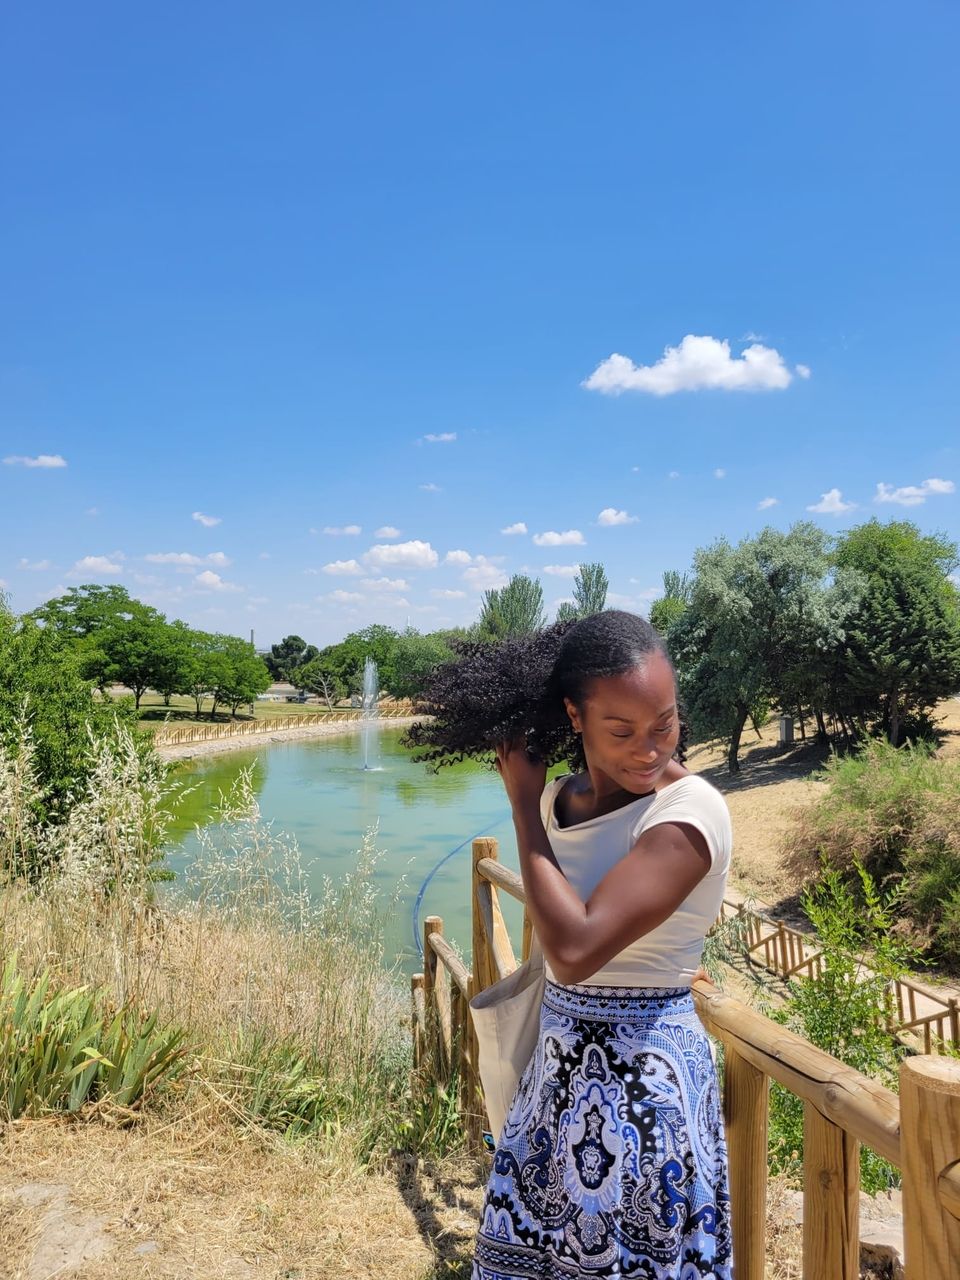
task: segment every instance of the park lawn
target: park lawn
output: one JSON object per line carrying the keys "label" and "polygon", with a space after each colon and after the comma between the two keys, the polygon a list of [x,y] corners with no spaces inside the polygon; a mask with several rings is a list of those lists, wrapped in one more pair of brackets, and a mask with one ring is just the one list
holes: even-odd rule
{"label": "park lawn", "polygon": [[[197,717],[195,699],[182,696],[172,696],[168,707],[160,695],[148,693],[141,698],[139,721],[141,727],[152,730],[157,728],[167,720],[181,725],[200,724],[206,725],[210,723],[211,699],[204,699],[202,716]],[[307,713],[312,714],[326,714],[328,710],[324,703],[289,703],[285,701],[262,700],[254,703],[254,715],[250,716],[248,703],[240,706],[237,717],[231,717],[229,707],[219,706],[213,723],[224,723],[266,719]]]}

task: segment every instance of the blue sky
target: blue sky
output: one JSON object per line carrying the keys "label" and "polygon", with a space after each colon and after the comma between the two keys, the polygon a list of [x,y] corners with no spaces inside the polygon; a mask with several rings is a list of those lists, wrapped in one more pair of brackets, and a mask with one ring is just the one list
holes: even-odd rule
{"label": "blue sky", "polygon": [[475,618],[482,589],[521,569],[541,575],[551,606],[566,595],[578,560],[603,560],[618,604],[643,609],[667,568],[686,569],[697,546],[811,518],[836,531],[873,515],[907,518],[960,539],[960,346],[956,142],[960,11],[954,3],[740,4],[549,4],[168,5],[154,9],[97,3],[7,7],[0,95],[0,582],[17,611],[85,581],[118,581],[174,618],[271,642],[293,630],[322,645],[371,620],[430,629]]}

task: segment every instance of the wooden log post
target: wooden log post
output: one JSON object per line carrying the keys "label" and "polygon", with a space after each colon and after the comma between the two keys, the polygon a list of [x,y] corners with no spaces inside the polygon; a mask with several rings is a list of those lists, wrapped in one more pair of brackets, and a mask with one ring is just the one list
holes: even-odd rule
{"label": "wooden log post", "polygon": [[491,837],[478,837],[472,841],[472,962],[475,994],[481,992],[493,982],[493,975],[488,944],[481,913],[479,887],[486,882],[478,869],[479,862],[487,857],[495,862],[498,858],[498,841]]}
{"label": "wooden log post", "polygon": [[768,1173],[768,1083],[766,1075],[729,1047],[725,1047],[724,1060],[724,1109],[729,1168],[733,1241],[737,1280],[765,1280],[766,1196]]}
{"label": "wooden log post", "polygon": [[944,1177],[960,1159],[960,1061],[938,1056],[905,1058],[900,1067],[901,1147],[902,1152],[905,1273],[907,1280],[955,1280],[960,1266],[960,1222],[952,1210],[955,1206]]}
{"label": "wooden log post", "polygon": [[446,969],[438,963],[438,957],[430,940],[431,934],[443,935],[443,922],[440,916],[428,916],[424,923],[423,942],[428,1020],[432,1012],[434,1032],[434,1053],[438,1047],[448,1075],[452,1064],[452,1037],[450,1003],[450,986]]}
{"label": "wooden log post", "polygon": [[809,1101],[804,1104],[803,1205],[803,1280],[856,1280],[859,1276],[859,1209],[860,1177],[859,1144],[855,1138],[827,1119]]}
{"label": "wooden log post", "polygon": [[411,981],[411,1014],[413,1037],[413,1063],[415,1070],[419,1070],[423,1062],[425,1043],[425,1013],[424,990],[424,973],[413,974]]}
{"label": "wooden log post", "polygon": [[423,929],[424,996],[427,1050],[427,1060],[432,1073],[436,1076],[439,1056],[438,1047],[438,1025],[436,999],[438,961],[429,941],[430,933],[443,931],[443,926],[441,917],[431,915],[425,918]]}

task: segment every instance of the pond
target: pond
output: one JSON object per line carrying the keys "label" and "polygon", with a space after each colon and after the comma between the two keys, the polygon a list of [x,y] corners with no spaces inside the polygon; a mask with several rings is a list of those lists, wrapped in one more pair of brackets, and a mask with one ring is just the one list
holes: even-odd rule
{"label": "pond", "polygon": [[[242,769],[252,767],[253,784],[264,819],[297,838],[310,887],[319,894],[324,875],[337,880],[354,867],[364,831],[376,826],[378,847],[385,851],[375,874],[384,904],[389,905],[399,884],[398,908],[390,910],[386,938],[389,958],[398,957],[406,974],[419,970],[423,919],[431,913],[443,917],[445,934],[469,957],[471,941],[471,839],[479,834],[498,837],[502,862],[518,867],[508,803],[498,776],[488,769],[468,761],[432,773],[400,745],[401,729],[378,728],[379,769],[362,769],[360,735],[304,739],[198,758],[186,764],[179,775],[193,790],[178,807],[172,830],[174,845],[169,861],[173,871],[183,872],[197,852],[196,824],[205,825],[215,819],[219,793],[226,792]],[[520,908],[504,894],[501,899],[514,944],[520,943]]]}

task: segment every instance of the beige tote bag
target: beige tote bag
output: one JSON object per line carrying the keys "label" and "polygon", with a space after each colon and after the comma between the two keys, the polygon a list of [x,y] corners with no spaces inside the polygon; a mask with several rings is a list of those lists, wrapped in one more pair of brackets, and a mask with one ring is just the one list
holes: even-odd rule
{"label": "beige tote bag", "polygon": [[532,1056],[538,1040],[540,1012],[545,986],[545,971],[542,949],[534,934],[529,959],[508,976],[482,991],[469,1002],[478,1046],[478,1067],[490,1129],[495,1143],[498,1139],[521,1076]]}

